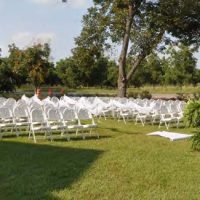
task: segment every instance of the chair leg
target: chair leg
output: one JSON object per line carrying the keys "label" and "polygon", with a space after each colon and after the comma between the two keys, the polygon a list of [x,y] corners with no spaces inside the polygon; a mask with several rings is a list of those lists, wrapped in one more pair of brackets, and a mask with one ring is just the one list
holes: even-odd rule
{"label": "chair leg", "polygon": [[169,128],[169,125],[165,122],[165,125],[168,131]]}
{"label": "chair leg", "polygon": [[65,132],[62,128],[61,133],[61,138],[64,134]]}
{"label": "chair leg", "polygon": [[36,132],[32,131],[33,139],[34,139],[34,143],[36,143],[36,140],[35,133]]}
{"label": "chair leg", "polygon": [[67,140],[68,141],[70,141],[70,135],[68,129],[65,130],[64,128],[64,135],[66,132]]}
{"label": "chair leg", "polygon": [[47,134],[47,137],[50,138],[51,143],[53,140],[52,134],[51,130],[46,130]]}
{"label": "chair leg", "polygon": [[84,141],[85,139],[85,134],[83,130],[82,131],[82,137]]}
{"label": "chair leg", "polygon": [[144,126],[146,122],[146,118],[144,118],[144,122],[142,118],[141,120],[143,126]]}
{"label": "chair leg", "polygon": [[92,130],[91,128],[89,132],[90,136],[92,135]]}
{"label": "chair leg", "polygon": [[123,120],[126,125],[126,121],[124,116],[123,115]]}
{"label": "chair leg", "polygon": [[31,137],[31,135],[32,131],[30,130],[29,129],[29,134],[28,139],[32,138]]}
{"label": "chair leg", "polygon": [[78,135],[79,129],[77,127],[76,132],[76,138]]}
{"label": "chair leg", "polygon": [[99,139],[99,133],[97,132],[96,131],[97,139]]}
{"label": "chair leg", "polygon": [[1,133],[1,128],[0,131],[0,139],[2,139],[3,135],[2,131]]}
{"label": "chair leg", "polygon": [[47,138],[47,130],[45,130],[44,140],[45,139]]}
{"label": "chair leg", "polygon": [[68,131],[67,134],[67,141],[70,141],[70,135]]}
{"label": "chair leg", "polygon": [[159,129],[161,127],[162,121],[160,121],[159,125]]}
{"label": "chair leg", "polygon": [[17,126],[14,127],[16,134],[16,136],[19,137],[19,134]]}
{"label": "chair leg", "polygon": [[180,122],[178,118],[177,120],[177,129],[179,126],[179,122]]}
{"label": "chair leg", "polygon": [[137,124],[138,120],[138,116],[136,116],[135,120],[135,124]]}

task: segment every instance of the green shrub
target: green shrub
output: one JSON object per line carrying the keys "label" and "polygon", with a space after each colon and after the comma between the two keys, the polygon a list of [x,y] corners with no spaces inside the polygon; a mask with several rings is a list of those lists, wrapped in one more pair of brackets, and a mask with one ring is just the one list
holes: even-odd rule
{"label": "green shrub", "polygon": [[146,90],[143,91],[139,94],[141,95],[139,95],[141,99],[147,98],[145,99],[151,99],[152,97],[152,96],[150,92]]}
{"label": "green shrub", "polygon": [[188,94],[183,93],[179,92],[181,93],[176,93],[177,95],[177,99],[183,101],[187,101],[189,98]]}
{"label": "green shrub", "polygon": [[[192,127],[200,128],[200,100],[191,100],[187,105],[184,111],[184,120],[187,126]],[[192,149],[200,151],[200,132],[198,131],[192,138]]]}
{"label": "green shrub", "polygon": [[184,111],[184,120],[187,126],[190,127],[200,127],[200,100],[191,100],[187,105]]}
{"label": "green shrub", "polygon": [[195,134],[194,135],[192,138],[192,149],[197,150],[195,151],[200,151],[200,132],[198,132]]}
{"label": "green shrub", "polygon": [[200,99],[200,92],[199,91],[192,94],[193,95],[193,99],[198,100]]}

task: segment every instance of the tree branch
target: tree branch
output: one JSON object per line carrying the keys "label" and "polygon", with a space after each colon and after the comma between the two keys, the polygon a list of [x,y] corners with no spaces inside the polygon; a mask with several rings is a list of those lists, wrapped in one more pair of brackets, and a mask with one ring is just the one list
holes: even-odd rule
{"label": "tree branch", "polygon": [[137,58],[135,62],[133,63],[132,67],[129,72],[127,76],[127,82],[128,82],[133,74],[134,74],[138,67],[145,57],[145,55],[144,54],[140,54]]}

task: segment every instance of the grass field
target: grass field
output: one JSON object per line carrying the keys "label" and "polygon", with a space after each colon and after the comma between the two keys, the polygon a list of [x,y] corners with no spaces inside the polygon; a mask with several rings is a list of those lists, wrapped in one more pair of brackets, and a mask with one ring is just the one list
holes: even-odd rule
{"label": "grass field", "polygon": [[[146,136],[146,133],[158,130],[157,126],[146,125],[144,128],[140,124],[136,125],[132,122],[128,122],[126,126],[123,122],[117,122],[111,119],[105,121],[102,119],[99,123],[98,131],[101,139],[91,138],[84,140],[75,138],[68,142],[65,140],[55,140],[51,142],[43,140],[39,140],[37,144],[33,144],[33,140],[28,140],[26,135],[19,137],[4,137],[0,144],[0,199],[5,200],[37,200],[45,199],[56,200],[97,200],[184,200],[196,200],[200,199],[200,153],[191,151],[191,141],[186,140],[173,142],[163,138]],[[182,129],[171,129],[172,131],[190,133],[194,133],[193,129]]]}
{"label": "grass field", "polygon": [[[179,87],[177,86],[165,86],[167,87],[161,86],[154,86],[156,87],[148,86],[144,86],[139,88],[134,88],[132,87],[128,88],[128,92],[140,92],[146,90],[153,94],[168,94],[185,93],[189,93],[187,94],[193,93],[200,92],[200,87],[188,86]],[[117,94],[117,89],[112,89],[90,88],[84,88],[75,90],[76,91],[82,93],[80,92],[92,94],[98,93],[109,94]]]}
{"label": "grass field", "polygon": [[[109,95],[116,96],[117,94],[117,88],[105,88],[91,87],[75,88],[77,89],[69,88],[65,88],[61,86],[54,87],[50,87],[46,86],[45,87],[41,87],[42,91],[42,93],[44,96],[48,95],[48,88],[52,88],[53,93],[56,94],[60,94],[60,92],[63,88],[64,89],[64,93],[67,94],[91,95],[95,96],[96,95]],[[200,86],[195,87],[193,86],[185,86],[181,87],[177,86],[154,86],[156,87],[150,86],[146,86],[138,88],[134,88],[132,87],[128,88],[128,93],[136,93],[141,92],[145,90],[149,91],[152,94],[172,94],[183,93],[187,94],[200,93]],[[30,95],[34,94],[34,88],[31,86],[24,86],[22,87],[17,89],[18,92],[22,94],[24,93],[26,94],[30,94]]]}

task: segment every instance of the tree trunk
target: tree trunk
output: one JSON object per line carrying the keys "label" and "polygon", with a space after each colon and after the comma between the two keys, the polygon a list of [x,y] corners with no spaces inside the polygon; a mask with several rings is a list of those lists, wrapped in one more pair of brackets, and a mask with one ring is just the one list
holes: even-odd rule
{"label": "tree trunk", "polygon": [[130,37],[131,27],[133,23],[134,10],[134,6],[132,4],[130,5],[129,6],[129,11],[127,19],[125,33],[124,35],[122,48],[119,59],[119,67],[118,84],[118,96],[121,97],[125,97],[126,95],[127,86],[126,69],[125,71],[126,64],[126,60],[128,48]]}
{"label": "tree trunk", "polygon": [[126,97],[127,87],[127,82],[125,78],[124,81],[121,81],[120,79],[120,82],[118,78],[118,97]]}

